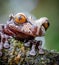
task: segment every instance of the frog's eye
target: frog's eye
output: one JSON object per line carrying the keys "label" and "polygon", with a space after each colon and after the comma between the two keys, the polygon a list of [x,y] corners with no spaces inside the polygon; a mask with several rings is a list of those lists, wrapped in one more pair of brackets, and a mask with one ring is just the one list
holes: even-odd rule
{"label": "frog's eye", "polygon": [[16,13],[15,19],[14,17],[15,22],[19,24],[27,22],[26,21],[26,16],[23,14],[18,13],[17,15]]}

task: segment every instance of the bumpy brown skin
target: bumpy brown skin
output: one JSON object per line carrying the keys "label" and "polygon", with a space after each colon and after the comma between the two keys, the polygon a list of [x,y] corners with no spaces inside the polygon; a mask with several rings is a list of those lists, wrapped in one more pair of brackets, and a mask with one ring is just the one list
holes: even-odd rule
{"label": "bumpy brown skin", "polygon": [[[21,38],[21,39],[28,39],[32,37],[35,37],[36,36],[37,26],[35,26],[27,22],[19,25],[18,25],[13,22],[6,25],[6,26],[4,27],[3,32],[4,32],[4,34],[10,35],[8,35],[13,37],[18,38],[20,39]],[[29,24],[31,26],[30,29],[29,26],[27,24]],[[29,28],[27,32],[26,28]],[[25,28],[24,27],[25,27]],[[24,29],[23,28],[24,28]],[[26,30],[26,31],[25,30]]]}

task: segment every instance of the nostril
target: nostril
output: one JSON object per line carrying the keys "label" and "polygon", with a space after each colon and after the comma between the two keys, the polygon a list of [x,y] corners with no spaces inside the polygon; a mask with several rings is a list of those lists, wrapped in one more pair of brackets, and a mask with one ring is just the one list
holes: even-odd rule
{"label": "nostril", "polygon": [[50,26],[50,23],[48,21],[48,26]]}

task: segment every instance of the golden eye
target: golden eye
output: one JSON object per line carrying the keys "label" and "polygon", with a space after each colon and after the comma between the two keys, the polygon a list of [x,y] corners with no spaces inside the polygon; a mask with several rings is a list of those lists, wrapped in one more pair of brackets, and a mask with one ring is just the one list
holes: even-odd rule
{"label": "golden eye", "polygon": [[24,14],[20,14],[20,13],[16,15],[14,21],[15,19],[15,22],[20,24],[26,22],[26,18]]}

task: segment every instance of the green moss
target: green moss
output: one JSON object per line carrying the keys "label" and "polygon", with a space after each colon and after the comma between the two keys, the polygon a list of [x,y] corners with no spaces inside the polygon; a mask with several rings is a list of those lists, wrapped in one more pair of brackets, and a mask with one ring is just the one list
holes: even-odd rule
{"label": "green moss", "polygon": [[[24,47],[24,43],[20,41],[13,39],[8,40],[10,41],[10,48],[8,49],[3,49],[3,55],[4,56],[0,57],[0,64],[3,65],[56,65],[54,64],[58,65],[59,61],[59,60],[56,59],[59,59],[59,53],[55,52],[57,51],[46,50],[48,49],[43,49],[45,53],[43,55],[38,53],[38,51],[37,49],[37,54],[34,56],[29,55],[30,48],[28,48]],[[21,55],[19,60],[15,60],[15,59],[18,55],[19,53]],[[23,46],[25,49],[23,49],[25,52],[22,51]],[[57,62],[58,62],[58,63],[57,64]]]}

